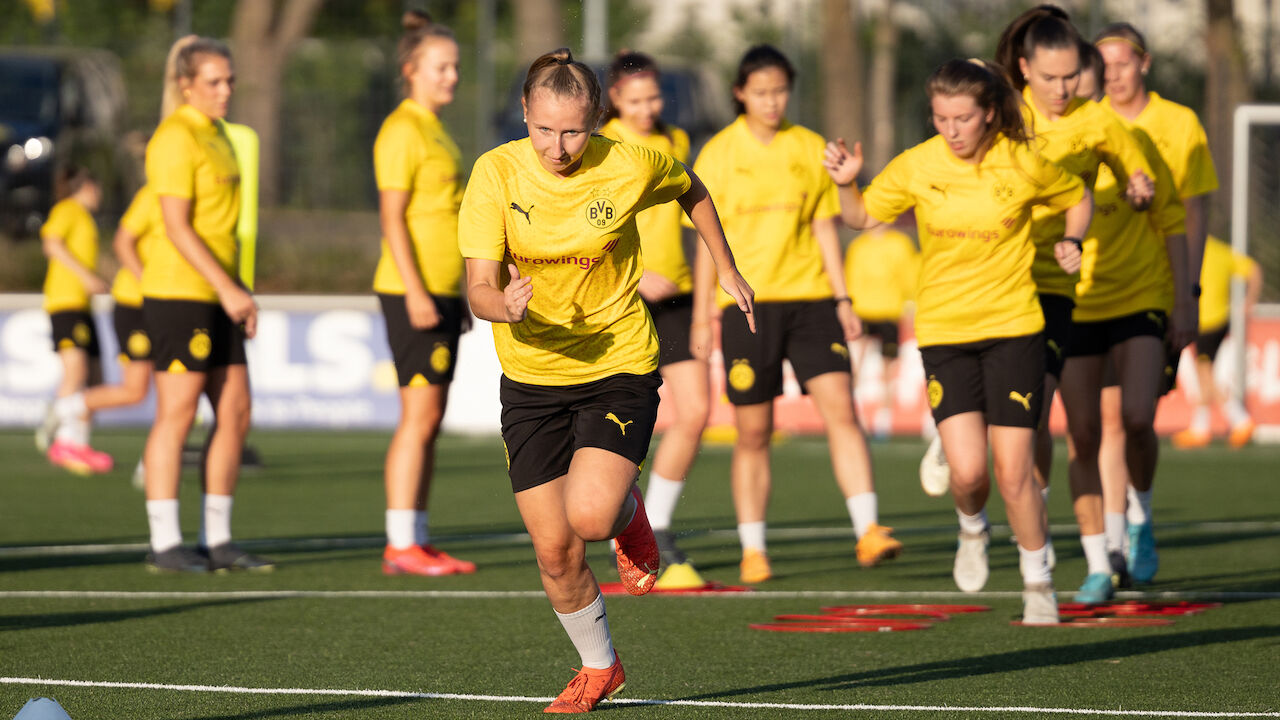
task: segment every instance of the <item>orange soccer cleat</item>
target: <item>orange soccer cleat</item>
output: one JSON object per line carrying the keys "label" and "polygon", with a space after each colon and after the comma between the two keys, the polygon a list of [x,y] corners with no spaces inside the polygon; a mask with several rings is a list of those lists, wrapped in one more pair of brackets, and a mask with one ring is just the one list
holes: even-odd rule
{"label": "orange soccer cleat", "polygon": [[858,562],[862,567],[875,567],[880,561],[894,558],[901,554],[903,547],[902,543],[891,536],[892,528],[876,524],[872,524],[858,541],[855,549]]}
{"label": "orange soccer cleat", "polygon": [[1211,438],[1211,434],[1205,431],[1188,428],[1174,434],[1171,439],[1172,444],[1175,448],[1184,450],[1204,448],[1210,444]]}
{"label": "orange soccer cleat", "polygon": [[615,651],[615,663],[607,669],[596,669],[583,667],[554,701],[544,709],[544,713],[583,713],[591,711],[602,700],[610,698],[625,687],[625,672]]}
{"label": "orange soccer cleat", "polygon": [[460,572],[453,558],[447,556],[441,557],[441,553],[429,551],[421,546],[413,546],[403,549],[395,549],[388,545],[384,551],[383,562],[383,572],[387,575],[406,574],[428,576],[439,576],[455,574]]}

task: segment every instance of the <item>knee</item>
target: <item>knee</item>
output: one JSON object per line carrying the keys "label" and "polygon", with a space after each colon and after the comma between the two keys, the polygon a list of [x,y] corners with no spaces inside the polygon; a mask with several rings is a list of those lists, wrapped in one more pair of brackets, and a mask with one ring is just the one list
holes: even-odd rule
{"label": "knee", "polygon": [[616,516],[612,517],[606,512],[602,512],[597,508],[569,508],[567,513],[570,526],[576,535],[583,540],[589,542],[596,542],[610,539],[613,535],[614,527],[618,519]]}
{"label": "knee", "polygon": [[1154,405],[1127,405],[1123,407],[1121,415],[1122,425],[1126,437],[1140,437],[1153,432],[1154,412]]}
{"label": "knee", "polygon": [[559,581],[580,571],[584,562],[584,555],[580,552],[574,552],[571,547],[561,546],[539,549],[536,553],[537,563],[541,574],[553,582]]}
{"label": "knee", "polygon": [[710,412],[709,404],[705,398],[698,397],[687,400],[684,405],[678,408],[678,413],[673,426],[688,434],[700,435],[707,425]]}
{"label": "knee", "polygon": [[736,449],[751,451],[766,451],[769,446],[771,431],[770,427],[752,427],[746,428],[738,427],[737,432],[737,437],[735,444]]}
{"label": "knee", "polygon": [[400,430],[417,441],[425,444],[435,439],[439,432],[443,417],[443,410],[436,408],[431,408],[412,413],[403,414],[400,424]]}
{"label": "knee", "polygon": [[951,473],[951,483],[954,491],[964,494],[969,494],[980,490],[990,484],[986,465],[962,460],[957,463],[950,463]]}
{"label": "knee", "polygon": [[1101,443],[1102,435],[1102,428],[1100,424],[1091,422],[1083,423],[1071,426],[1070,432],[1071,448],[1075,457],[1096,457]]}

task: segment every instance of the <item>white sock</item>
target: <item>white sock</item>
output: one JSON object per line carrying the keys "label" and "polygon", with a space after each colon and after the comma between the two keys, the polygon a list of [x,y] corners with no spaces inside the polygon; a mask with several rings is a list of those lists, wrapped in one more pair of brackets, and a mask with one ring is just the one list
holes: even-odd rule
{"label": "white sock", "polygon": [[84,394],[81,390],[70,395],[56,399],[53,404],[53,409],[61,424],[87,417],[88,410],[85,404]]}
{"label": "white sock", "polygon": [[407,549],[415,544],[415,510],[399,510],[387,509],[385,513],[385,525],[388,544],[393,548],[399,550]]}
{"label": "white sock", "polygon": [[1128,494],[1127,518],[1129,525],[1139,525],[1149,522],[1152,515],[1152,490],[1138,491],[1129,485]]}
{"label": "white sock", "polygon": [[603,596],[598,594],[594,601],[580,610],[569,614],[555,613],[579,653],[583,667],[597,669],[607,669],[615,663],[616,659],[612,644]]}
{"label": "white sock", "polygon": [[1124,513],[1118,513],[1106,512],[1104,518],[1104,533],[1106,540],[1106,549],[1109,553],[1115,551],[1123,551],[1127,527]]}
{"label": "white sock", "polygon": [[1104,532],[1093,535],[1081,535],[1081,544],[1086,558],[1089,574],[1104,573],[1109,575],[1111,571],[1106,546],[1106,538]]}
{"label": "white sock", "polygon": [[430,544],[429,523],[429,512],[424,510],[420,511],[414,510],[414,534],[415,544],[425,546]]}
{"label": "white sock", "polygon": [[204,547],[209,548],[221,546],[231,541],[231,519],[233,500],[233,496],[227,495],[203,494],[202,524],[199,536],[199,544]]}
{"label": "white sock", "polygon": [[1209,406],[1197,406],[1194,411],[1189,427],[1189,429],[1195,432],[1206,433],[1210,431],[1211,418]]}
{"label": "white sock", "polygon": [[684,482],[679,480],[672,480],[659,475],[655,472],[651,472],[644,496],[646,511],[651,527],[655,530],[665,530],[670,528],[673,514],[684,488]]}
{"label": "white sock", "polygon": [[1237,399],[1232,398],[1226,404],[1224,409],[1228,420],[1229,425],[1233,428],[1250,420],[1250,416],[1241,402]]}
{"label": "white sock", "polygon": [[765,535],[766,522],[762,521],[757,522],[739,523],[737,528],[741,546],[743,550],[752,549],[763,552],[766,550]]}
{"label": "white sock", "polygon": [[89,423],[87,419],[79,417],[74,417],[60,422],[55,433],[55,441],[60,441],[82,446],[87,446],[89,442]]}
{"label": "white sock", "polygon": [[846,506],[854,527],[856,537],[861,538],[866,532],[870,526],[878,523],[878,512],[877,495],[873,492],[866,492],[846,498]]}
{"label": "white sock", "polygon": [[985,508],[980,510],[976,515],[969,515],[965,513],[957,508],[957,514],[961,531],[970,534],[977,534],[985,531],[989,528],[989,524]]}
{"label": "white sock", "polygon": [[146,500],[146,509],[150,533],[150,543],[152,551],[157,553],[165,551],[181,545],[182,539],[180,527],[179,504],[178,499]]}
{"label": "white sock", "polygon": [[1045,583],[1051,582],[1051,572],[1048,562],[1048,544],[1037,550],[1029,550],[1018,544],[1020,571],[1025,585]]}

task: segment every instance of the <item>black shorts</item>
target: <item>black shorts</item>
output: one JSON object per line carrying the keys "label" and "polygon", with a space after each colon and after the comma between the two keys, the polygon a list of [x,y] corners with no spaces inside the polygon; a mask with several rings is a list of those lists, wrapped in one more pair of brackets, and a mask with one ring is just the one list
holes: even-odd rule
{"label": "black shorts", "polygon": [[1074,357],[1106,354],[1112,348],[1132,338],[1148,336],[1164,341],[1168,320],[1165,312],[1158,310],[1147,310],[1111,319],[1094,322],[1073,322],[1070,332],[1071,343],[1067,353],[1069,357]]}
{"label": "black shorts", "polygon": [[378,293],[378,296],[385,320],[388,340],[400,387],[412,387],[449,384],[453,379],[462,320],[462,303],[460,298],[452,297],[431,296],[441,320],[433,329],[421,330],[412,327],[409,320],[404,295]]}
{"label": "black shorts", "polygon": [[1045,322],[1044,335],[1044,365],[1046,373],[1052,376],[1059,381],[1064,363],[1070,352],[1071,342],[1072,311],[1074,307],[1074,300],[1063,296],[1050,294],[1038,294]]}
{"label": "black shorts", "polygon": [[1199,334],[1195,342],[1197,357],[1205,359],[1210,362],[1214,361],[1229,330],[1229,322],[1218,328]]}
{"label": "black shorts", "polygon": [[1043,365],[1045,341],[1042,334],[994,339],[962,344],[929,346],[920,349],[927,380],[927,396],[936,423],[953,415],[975,411],[982,412],[988,425],[1034,428],[1038,426],[1043,402],[1044,372]]}
{"label": "black shorts", "polygon": [[132,306],[116,303],[113,310],[113,324],[119,350],[119,356],[122,360],[150,362],[152,350],[150,338],[147,332],[141,306]]}
{"label": "black shorts", "polygon": [[881,341],[881,355],[887,359],[896,359],[899,354],[899,321],[872,321],[863,319],[861,323],[864,336],[875,337]]}
{"label": "black shorts", "polygon": [[800,385],[815,377],[831,372],[851,372],[849,353],[833,302],[829,300],[757,303],[754,307],[757,334],[751,334],[744,313],[735,305],[727,306],[722,313],[722,348],[727,383],[725,392],[733,405],[750,405],[769,401],[782,394],[782,360],[789,359]]}
{"label": "black shorts", "polygon": [[601,448],[625,457],[639,468],[647,455],[659,404],[658,389],[662,381],[657,372],[644,375],[622,374],[587,383],[568,386],[540,386],[513,381],[504,375],[500,380],[501,428],[513,492],[520,492],[551,481],[568,473],[573,454],[582,447]]}
{"label": "black shorts", "polygon": [[146,297],[142,309],[145,326],[151,342],[151,357],[157,371],[172,372],[207,372],[214,368],[246,364],[244,329],[240,324],[233,323],[220,304],[211,302],[154,298]]}
{"label": "black shorts", "polygon": [[655,303],[645,302],[656,328],[660,346],[660,367],[693,359],[690,343],[690,336],[692,324],[693,297],[690,293],[671,297]]}
{"label": "black shorts", "polygon": [[83,350],[92,358],[100,358],[100,345],[94,320],[88,311],[74,310],[72,311],[59,311],[50,314],[52,343],[55,352],[65,349],[78,348]]}

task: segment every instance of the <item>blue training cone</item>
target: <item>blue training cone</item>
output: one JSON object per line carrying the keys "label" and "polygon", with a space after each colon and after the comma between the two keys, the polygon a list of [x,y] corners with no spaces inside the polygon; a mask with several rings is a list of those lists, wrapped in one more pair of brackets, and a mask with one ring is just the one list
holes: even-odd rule
{"label": "blue training cone", "polygon": [[72,720],[66,711],[54,700],[47,698],[38,698],[29,700],[12,720]]}

